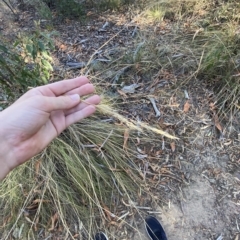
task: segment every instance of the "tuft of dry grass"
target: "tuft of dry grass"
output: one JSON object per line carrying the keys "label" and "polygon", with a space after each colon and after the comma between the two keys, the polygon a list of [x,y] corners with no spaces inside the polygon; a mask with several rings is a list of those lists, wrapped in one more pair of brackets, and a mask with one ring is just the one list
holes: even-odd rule
{"label": "tuft of dry grass", "polygon": [[213,89],[217,96],[217,107],[223,119],[232,121],[238,112],[239,100],[239,77],[240,67],[239,63],[240,55],[240,32],[239,28],[240,16],[240,2],[233,0],[228,2],[222,1],[207,1],[203,0],[199,1],[194,0],[178,1],[170,1],[162,0],[160,1],[150,1],[146,10],[142,15],[137,16],[136,19],[141,25],[146,27],[150,24],[155,24],[154,34],[149,33],[145,35],[141,34],[139,42],[145,42],[144,46],[141,50],[146,62],[154,62],[152,66],[161,68],[164,71],[174,72],[176,78],[179,86],[197,78],[209,84],[209,88]]}
{"label": "tuft of dry grass", "polygon": [[[55,234],[68,239],[72,239],[78,235],[90,240],[94,233],[101,229],[107,230],[106,224],[112,221],[117,221],[121,214],[117,204],[123,200],[130,205],[139,198],[139,193],[145,191],[146,184],[143,179],[141,170],[135,163],[137,152],[131,148],[132,140],[136,131],[142,130],[142,128],[171,136],[158,129],[145,125],[138,127],[105,104],[99,107],[100,113],[96,116],[85,120],[70,127],[51,143],[49,147],[29,162],[19,167],[10,173],[0,186],[1,212],[1,231],[3,240],[11,237],[29,239],[40,239]],[[108,122],[109,118],[115,118],[114,122],[119,121],[125,124],[118,125]],[[127,143],[123,135],[128,132]]]}
{"label": "tuft of dry grass", "polygon": [[[102,122],[100,119],[93,118],[84,121],[71,127],[60,136],[43,152],[32,160],[16,169],[8,175],[1,185],[0,193],[1,203],[1,226],[2,238],[8,239],[15,232],[22,227],[22,232],[17,234],[22,238],[29,239],[37,238],[39,234],[46,237],[48,233],[55,232],[72,240],[77,233],[90,239],[92,233],[103,227],[105,223],[112,214],[118,215],[117,209],[114,209],[114,202],[124,198],[129,199],[134,197],[142,181],[139,176],[138,169],[133,160],[133,152],[130,150],[123,150],[123,127],[117,126]],[[77,226],[74,225],[78,222]]]}

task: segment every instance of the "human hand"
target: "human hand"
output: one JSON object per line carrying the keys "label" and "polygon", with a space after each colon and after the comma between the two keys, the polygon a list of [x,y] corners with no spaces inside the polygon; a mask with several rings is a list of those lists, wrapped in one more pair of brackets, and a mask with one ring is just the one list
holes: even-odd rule
{"label": "human hand", "polygon": [[86,99],[85,102],[81,102],[79,95],[82,96],[91,94],[95,91],[93,86],[86,77],[79,77],[74,79],[62,81],[31,89],[9,107],[0,113],[0,120],[1,124],[0,133],[0,179],[3,179],[7,175],[10,170],[26,161],[41,151],[56,137],[65,129],[70,125],[79,121],[95,112],[96,109],[94,105],[96,105],[100,102],[100,98],[98,95],[94,95]]}

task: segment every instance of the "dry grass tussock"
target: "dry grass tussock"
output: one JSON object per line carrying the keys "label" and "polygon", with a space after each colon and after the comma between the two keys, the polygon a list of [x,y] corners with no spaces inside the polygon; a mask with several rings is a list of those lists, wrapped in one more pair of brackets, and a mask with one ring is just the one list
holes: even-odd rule
{"label": "dry grass tussock", "polygon": [[[97,116],[85,120],[69,128],[46,149],[32,160],[11,172],[3,182],[0,188],[1,210],[1,226],[2,238],[7,239],[11,237],[29,239],[40,239],[48,236],[48,232],[52,232],[66,239],[72,239],[79,234],[89,240],[97,229],[104,229],[107,221],[117,221],[122,215],[117,203],[123,201],[131,205],[145,190],[146,185],[143,180],[141,170],[134,162],[137,153],[128,148],[123,136],[126,131],[130,134],[128,141],[129,147],[135,132],[147,128],[148,130],[169,135],[160,130],[143,125],[139,127],[129,121],[105,104],[98,107],[102,113]],[[108,123],[109,118],[116,118],[125,125],[119,125]],[[104,119],[104,115],[108,115],[108,120]],[[123,217],[119,222],[124,221]]]}
{"label": "dry grass tussock", "polygon": [[[151,59],[163,68],[175,72],[176,77],[181,79],[184,74],[185,80],[182,82],[178,81],[178,84],[182,85],[192,80],[197,78],[208,84],[211,89],[213,89],[217,96],[216,105],[222,120],[233,122],[234,117],[239,113],[239,103],[240,91],[239,87],[240,75],[239,76],[240,66],[239,62],[240,58],[240,30],[239,26],[240,20],[240,3],[234,0],[226,2],[221,0],[217,1],[197,1],[193,0],[179,1],[168,1],[162,0],[160,1],[150,1],[147,10],[140,15],[136,17],[135,21],[145,28],[149,24],[154,23],[153,31],[157,34],[148,33],[145,43],[147,49],[145,52],[149,57],[149,52],[156,53],[156,57]],[[153,51],[148,51],[152,49],[148,46],[152,46]]]}

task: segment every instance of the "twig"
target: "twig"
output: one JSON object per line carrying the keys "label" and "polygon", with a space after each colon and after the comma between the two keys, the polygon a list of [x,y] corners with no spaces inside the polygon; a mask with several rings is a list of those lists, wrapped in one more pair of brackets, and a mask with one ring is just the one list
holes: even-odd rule
{"label": "twig", "polygon": [[136,25],[132,33],[132,36],[133,38],[136,34],[138,30],[138,27]]}
{"label": "twig", "polygon": [[68,66],[68,70],[77,69],[82,68],[86,66],[86,63],[82,62],[75,63],[71,62],[68,62],[66,65]]}
{"label": "twig", "polygon": [[46,238],[43,240],[47,240],[51,238],[52,236],[52,234],[51,234]]}
{"label": "twig", "polygon": [[165,148],[165,142],[163,137],[162,139],[162,150],[166,149]]}
{"label": "twig", "polygon": [[99,121],[101,122],[112,122],[113,120],[113,118],[108,118],[110,119],[105,119]]}
{"label": "twig", "polygon": [[6,2],[8,1],[3,0],[3,1],[12,12],[16,17],[16,14],[13,9],[11,5],[8,3]]}
{"label": "twig", "polygon": [[146,211],[150,214],[161,214],[163,212],[159,211]]}
{"label": "twig", "polygon": [[[137,116],[137,127],[140,128],[139,123],[141,122],[139,116]],[[139,137],[141,133],[138,129],[138,135]]]}
{"label": "twig", "polygon": [[184,90],[184,94],[186,99],[190,99],[189,96],[188,92],[186,91],[188,90]]}
{"label": "twig", "polygon": [[128,216],[130,212],[129,211],[127,212],[121,216],[119,217],[118,217],[117,221],[118,221],[127,216],[127,214]]}
{"label": "twig", "polygon": [[240,231],[237,219],[236,220],[237,230]]}
{"label": "twig", "polygon": [[153,208],[149,207],[146,207],[138,206],[134,206],[138,209],[151,210]]}
{"label": "twig", "polygon": [[222,240],[223,239],[222,234],[215,240]]}
{"label": "twig", "polygon": [[161,177],[168,177],[173,179],[179,182],[183,182],[182,179],[180,179],[171,175],[163,174],[161,174]]}
{"label": "twig", "polygon": [[105,29],[108,25],[109,27],[109,22],[106,22],[102,27],[101,29]]}
{"label": "twig", "polygon": [[143,175],[144,177],[144,181],[146,178],[146,174],[149,167],[149,163],[147,162],[145,162],[144,165],[144,171]]}
{"label": "twig", "polygon": [[151,103],[153,106],[154,110],[156,114],[156,117],[160,117],[161,115],[161,114],[156,105],[155,100],[154,98],[150,97],[149,98],[149,99]]}
{"label": "twig", "polygon": [[94,148],[98,146],[93,144],[91,145],[82,145],[82,147],[87,148]]}

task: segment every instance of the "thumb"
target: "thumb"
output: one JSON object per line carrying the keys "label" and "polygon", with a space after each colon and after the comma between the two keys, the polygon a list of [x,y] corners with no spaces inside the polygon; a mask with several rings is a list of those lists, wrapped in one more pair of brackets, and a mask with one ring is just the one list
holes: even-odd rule
{"label": "thumb", "polygon": [[42,96],[41,99],[40,98],[38,102],[40,105],[40,109],[49,113],[56,110],[66,110],[71,108],[77,105],[80,101],[80,96],[77,94],[73,94],[75,95],[70,95],[55,97],[50,97]]}

